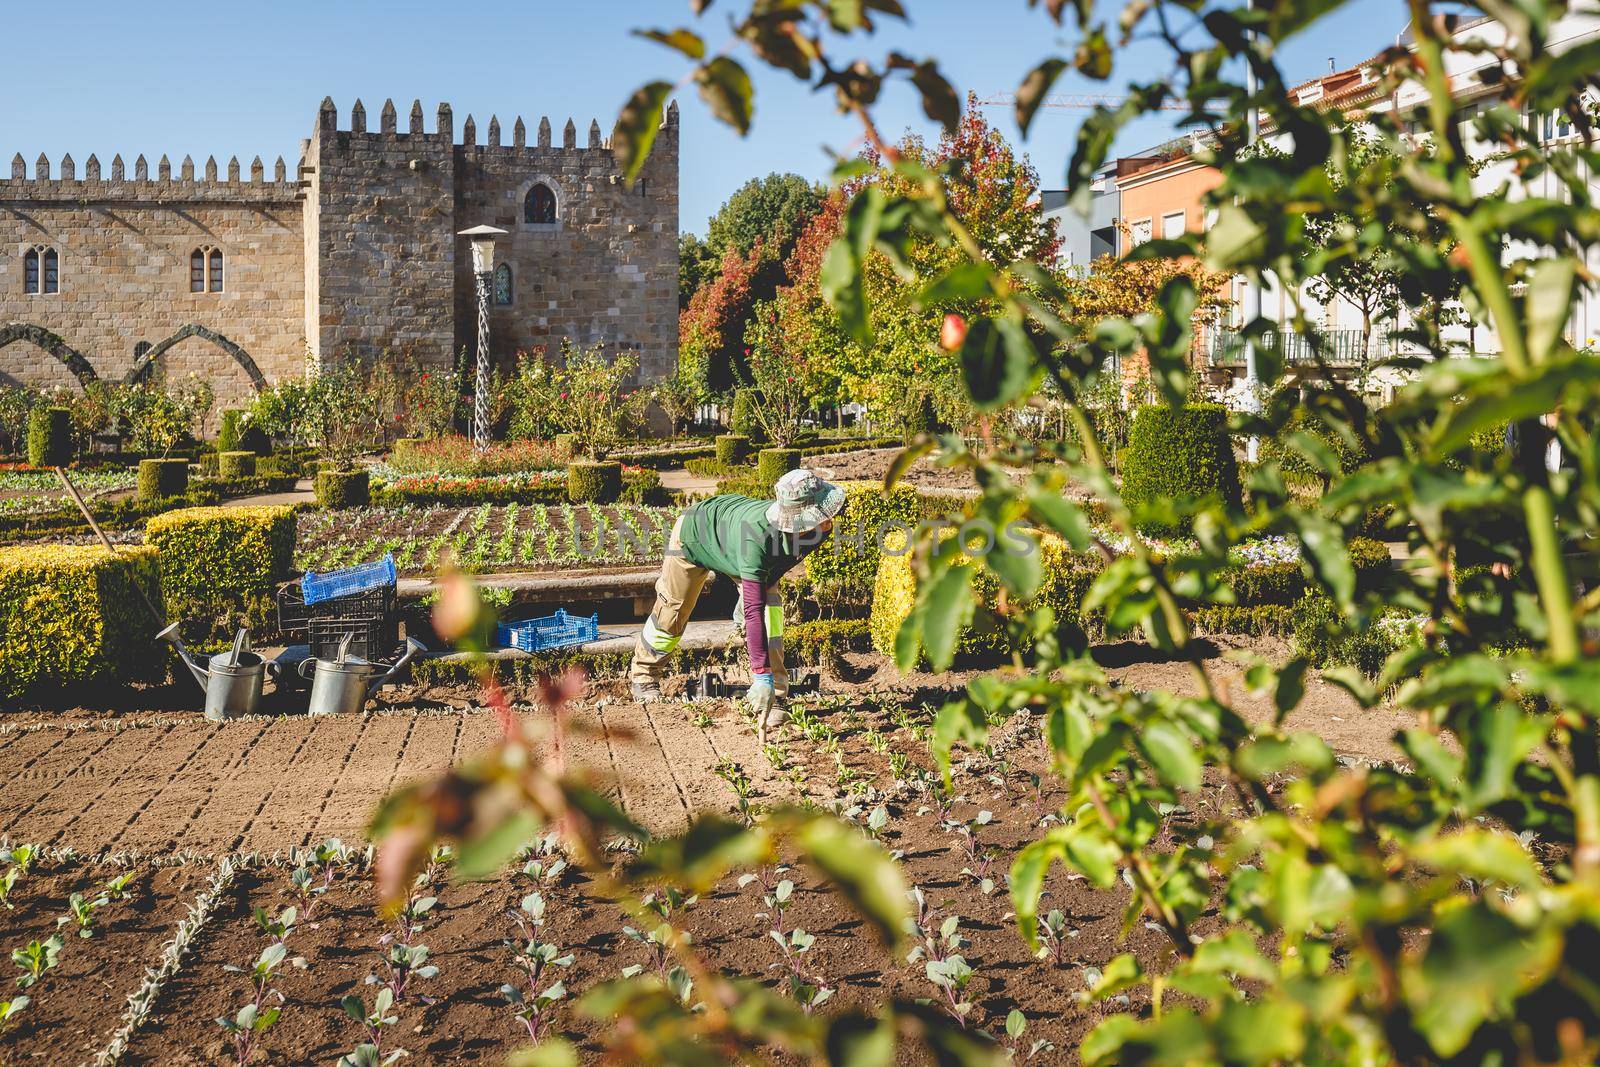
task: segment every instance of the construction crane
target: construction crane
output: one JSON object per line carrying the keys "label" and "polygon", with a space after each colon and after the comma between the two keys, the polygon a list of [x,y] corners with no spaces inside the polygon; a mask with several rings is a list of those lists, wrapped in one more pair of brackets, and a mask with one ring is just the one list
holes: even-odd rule
{"label": "construction crane", "polygon": [[[1109,94],[1057,94],[1047,94],[1040,103],[1039,108],[1068,109],[1088,109],[1100,106],[1115,108],[1125,102],[1126,97]],[[1017,100],[1015,92],[1004,92],[977,100],[978,106],[1016,106]],[[1186,111],[1190,109],[1187,103],[1168,101],[1159,105],[1159,110],[1176,111]]]}

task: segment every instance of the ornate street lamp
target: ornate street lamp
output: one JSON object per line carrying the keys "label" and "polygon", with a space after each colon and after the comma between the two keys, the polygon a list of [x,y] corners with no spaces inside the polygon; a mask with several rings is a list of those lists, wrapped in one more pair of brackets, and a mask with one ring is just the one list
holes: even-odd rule
{"label": "ornate street lamp", "polygon": [[490,291],[494,269],[495,238],[506,235],[508,231],[487,225],[480,225],[458,232],[470,240],[477,299],[477,347],[475,371],[472,438],[475,449],[481,452],[488,449],[490,432],[488,399],[490,359],[489,340],[489,321]]}

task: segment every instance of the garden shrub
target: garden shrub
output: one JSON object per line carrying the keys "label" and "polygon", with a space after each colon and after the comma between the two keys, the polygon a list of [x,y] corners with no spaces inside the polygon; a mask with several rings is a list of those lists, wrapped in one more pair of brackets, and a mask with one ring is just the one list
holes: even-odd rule
{"label": "garden shrub", "polygon": [[270,450],[270,443],[267,435],[251,423],[248,409],[226,409],[221,412],[216,447],[218,453],[233,451],[246,451],[257,454],[263,454]]}
{"label": "garden shrub", "polygon": [[1188,521],[1170,514],[1164,504],[1188,505],[1213,498],[1237,507],[1241,498],[1240,478],[1227,428],[1227,409],[1215,404],[1196,404],[1177,408],[1155,405],[1145,406],[1136,413],[1130,432],[1120,494],[1134,511],[1153,510],[1140,516],[1140,528],[1151,534],[1183,533]]}
{"label": "garden shrub", "polygon": [[729,428],[731,433],[744,436],[755,442],[764,441],[764,431],[757,410],[756,398],[752,389],[740,389],[735,391],[730,413]]}
{"label": "garden shrub", "polygon": [[218,476],[219,466],[219,455],[214,449],[201,452],[197,457],[195,463],[201,476],[214,478]]}
{"label": "garden shrub", "polygon": [[880,481],[842,482],[846,495],[845,505],[836,521],[833,533],[805,558],[805,573],[818,600],[832,605],[868,607],[879,565],[883,537],[895,529],[909,530],[922,520],[960,514],[961,500],[919,492],[903,484],[886,491]]}
{"label": "garden shrub", "polygon": [[424,439],[419,437],[402,437],[396,439],[391,446],[390,453],[391,460],[403,457],[412,449],[423,444]]}
{"label": "garden shrub", "polygon": [[552,441],[555,456],[561,459],[570,459],[578,454],[580,450],[579,436],[575,433],[564,432],[555,434]]}
{"label": "garden shrub", "polygon": [[139,500],[149,502],[183,494],[188,489],[188,462],[181,458],[142,459],[138,464],[137,483],[137,496]]}
{"label": "garden shrub", "polygon": [[326,465],[315,476],[315,496],[318,504],[324,508],[341,509],[368,505],[371,499],[369,471],[331,470]]}
{"label": "garden shrub", "polygon": [[1260,446],[1259,458],[1262,463],[1274,459],[1285,477],[1291,481],[1296,480],[1326,482],[1328,476],[1316,468],[1302,452],[1286,443],[1289,437],[1297,433],[1305,433],[1318,439],[1332,451],[1339,463],[1341,472],[1348,475],[1372,459],[1370,452],[1364,445],[1353,445],[1303,410],[1297,410],[1286,423],[1278,437],[1262,439]]}
{"label": "garden shrub", "polygon": [[127,546],[113,554],[102,547],[41,544],[0,548],[0,696],[10,699],[36,694],[58,695],[61,686],[80,684],[124,684],[136,681],[157,682],[165,675],[167,659],[153,640],[157,627],[138,591],[141,587],[152,602],[159,603],[158,550],[147,546]]}
{"label": "garden shrub", "polygon": [[1330,597],[1317,593],[1305,596],[1295,604],[1293,619],[1293,648],[1296,655],[1305,657],[1314,667],[1352,666],[1369,676],[1376,676],[1381,670],[1388,656],[1411,641],[1418,640],[1418,635],[1407,628],[1405,613],[1398,610],[1369,620],[1365,626],[1358,629],[1347,620]]}
{"label": "garden shrub", "polygon": [[230,637],[237,626],[248,626],[256,636],[268,630],[274,622],[274,593],[277,585],[293,576],[296,525],[293,508],[284,504],[238,507],[199,507],[176,510],[154,517],[146,524],[146,543],[158,550],[161,568],[161,587],[169,619],[182,622],[185,638],[198,641]]}
{"label": "garden shrub", "polygon": [[569,456],[553,443],[535,440],[493,442],[480,452],[467,437],[455,435],[424,440],[412,439],[403,448],[398,441],[387,458],[386,466],[393,471],[404,474],[434,474],[464,476],[481,476],[561,469]]}
{"label": "garden shrub", "polygon": [[[1098,555],[1076,552],[1054,535],[1038,537],[1042,571],[1040,586],[1028,605],[1033,607],[1048,606],[1054,611],[1058,626],[1077,630],[1083,599],[1104,565]],[[891,533],[884,543],[876,576],[869,625],[873,648],[884,655],[893,657],[897,632],[916,602],[916,579],[911,552],[903,551],[904,535]],[[991,572],[980,570],[973,583],[980,603],[971,625],[964,629],[957,641],[956,654],[961,659],[994,659],[1011,651],[1005,632],[997,626],[986,605],[994,603],[999,587]]]}
{"label": "garden shrub", "polygon": [[686,472],[697,477],[718,478],[738,470],[743,473],[742,468],[736,468],[716,458],[698,458],[685,461],[683,465]]}
{"label": "garden shrub", "polygon": [[35,467],[58,467],[70,464],[75,454],[71,409],[64,407],[41,406],[33,407],[28,418],[27,451],[29,464]]}
{"label": "garden shrub", "polygon": [[717,462],[726,466],[732,466],[744,463],[749,458],[752,442],[749,436],[736,433],[718,435],[715,440],[715,457]]}
{"label": "garden shrub", "polygon": [[615,461],[577,461],[568,465],[567,494],[568,500],[573,503],[611,503],[619,497],[622,485],[621,464]]}
{"label": "garden shrub", "polygon": [[256,452],[245,450],[236,451],[221,451],[216,454],[218,476],[224,480],[232,480],[255,475],[257,467]]}
{"label": "garden shrub", "polygon": [[765,494],[770,494],[778,480],[787,472],[796,469],[800,466],[801,455],[799,449],[785,448],[767,448],[758,452],[756,473],[758,482],[763,486]]}
{"label": "garden shrub", "polygon": [[623,469],[619,502],[643,506],[659,506],[665,504],[669,496],[668,492],[661,487],[661,475],[654,470],[638,469]]}

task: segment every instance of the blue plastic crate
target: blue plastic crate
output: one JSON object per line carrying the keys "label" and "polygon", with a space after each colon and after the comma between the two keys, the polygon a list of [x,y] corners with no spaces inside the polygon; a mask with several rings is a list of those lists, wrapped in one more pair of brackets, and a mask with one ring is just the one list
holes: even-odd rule
{"label": "blue plastic crate", "polygon": [[307,571],[301,583],[301,593],[305,604],[310,605],[341,597],[396,585],[397,573],[392,553],[387,553],[382,560],[319,574]]}
{"label": "blue plastic crate", "polygon": [[497,632],[498,643],[504,647],[519,649],[530,653],[548,649],[585,643],[598,639],[598,614],[588,617],[568,615],[564,610],[559,610],[552,616],[499,625]]}

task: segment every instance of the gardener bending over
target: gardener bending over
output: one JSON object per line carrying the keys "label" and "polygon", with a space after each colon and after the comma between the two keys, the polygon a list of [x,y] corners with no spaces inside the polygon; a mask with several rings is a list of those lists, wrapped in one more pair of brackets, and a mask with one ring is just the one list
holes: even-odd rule
{"label": "gardener bending over", "polygon": [[776,586],[779,579],[829,534],[846,497],[843,490],[802,469],[788,472],[776,483],[774,502],[732,494],[718,495],[691,506],[675,523],[668,542],[654,606],[635,645],[630,676],[634,699],[644,703],[662,700],[659,678],[666,660],[676,648],[706,580],[713,571],[738,582],[752,677],[747,699],[757,716],[760,735],[783,721],[788,679],[784,664],[782,609]]}

